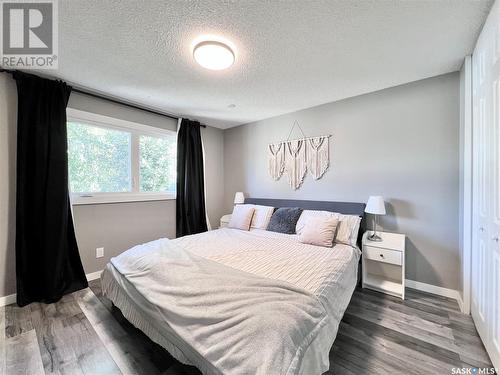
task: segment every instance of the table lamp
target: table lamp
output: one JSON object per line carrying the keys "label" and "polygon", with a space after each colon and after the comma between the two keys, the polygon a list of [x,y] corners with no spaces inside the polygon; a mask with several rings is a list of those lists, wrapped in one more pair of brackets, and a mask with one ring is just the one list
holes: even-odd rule
{"label": "table lamp", "polygon": [[384,201],[382,196],[370,196],[366,205],[365,212],[374,215],[374,230],[372,235],[368,236],[368,240],[377,242],[382,241],[381,237],[377,235],[378,215],[385,215],[386,213]]}
{"label": "table lamp", "polygon": [[237,192],[235,195],[234,200],[234,204],[243,204],[245,200],[245,198],[243,192]]}

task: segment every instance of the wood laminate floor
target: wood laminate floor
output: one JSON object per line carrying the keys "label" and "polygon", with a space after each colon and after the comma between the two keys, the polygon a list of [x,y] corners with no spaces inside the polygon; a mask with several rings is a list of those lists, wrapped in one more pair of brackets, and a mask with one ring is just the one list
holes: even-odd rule
{"label": "wood laminate floor", "polygon": [[[26,374],[162,374],[167,375],[200,374],[195,368],[182,365],[128,322],[121,314],[101,293],[100,282],[96,280],[90,283],[90,288],[66,296],[58,303],[49,305],[34,303],[23,308],[11,304],[0,310],[0,347],[0,370],[9,375]],[[331,369],[325,374],[426,374],[451,374],[453,368],[491,367],[490,361],[478,336],[471,318],[460,313],[456,301],[407,289],[407,297],[405,301],[373,291],[357,289],[341,323],[338,334],[330,353]]]}

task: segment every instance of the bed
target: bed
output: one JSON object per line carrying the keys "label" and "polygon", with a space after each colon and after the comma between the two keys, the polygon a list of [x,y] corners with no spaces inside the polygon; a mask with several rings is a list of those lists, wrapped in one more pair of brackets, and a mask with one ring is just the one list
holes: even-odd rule
{"label": "bed", "polygon": [[[161,239],[134,247],[109,262],[101,277],[103,292],[130,322],[181,362],[195,366],[205,374],[321,374],[329,369],[329,351],[335,339],[340,321],[356,286],[360,254],[359,247],[340,244],[328,249],[297,242],[297,236],[254,229],[247,231],[223,228],[204,233],[171,240]],[[364,204],[356,203],[247,199],[245,203],[266,205],[276,207],[297,207],[363,216]]]}

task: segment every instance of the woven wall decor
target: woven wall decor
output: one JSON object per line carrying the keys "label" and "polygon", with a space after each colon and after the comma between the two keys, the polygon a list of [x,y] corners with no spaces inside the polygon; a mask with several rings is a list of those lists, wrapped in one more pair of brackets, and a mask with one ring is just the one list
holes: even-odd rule
{"label": "woven wall decor", "polygon": [[[268,145],[268,170],[269,174],[273,180],[279,180],[283,174],[287,175],[289,185],[295,190],[301,187],[308,169],[314,180],[320,179],[328,169],[329,165],[329,141],[330,135],[326,135],[313,137],[306,137],[297,121],[295,121],[286,140]],[[304,138],[290,140],[290,135],[295,127],[299,128]]]}
{"label": "woven wall decor", "polygon": [[307,165],[310,172],[314,179],[316,180],[320,179],[329,167],[329,136],[322,136],[320,137],[309,138],[307,141]]}
{"label": "woven wall decor", "polygon": [[269,175],[275,180],[279,180],[282,175],[284,171],[285,165],[285,143],[281,142],[274,144],[269,144],[268,147],[269,154],[268,155],[268,167]]}

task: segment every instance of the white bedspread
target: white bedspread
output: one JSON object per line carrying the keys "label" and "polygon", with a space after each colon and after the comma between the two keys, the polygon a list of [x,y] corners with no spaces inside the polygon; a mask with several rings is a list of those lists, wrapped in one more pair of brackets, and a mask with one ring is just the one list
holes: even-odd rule
{"label": "white bedspread", "polygon": [[222,229],[174,240],[162,239],[138,246],[113,259],[103,275],[103,291],[109,290],[114,267],[156,310],[150,314],[179,339],[172,344],[183,353],[181,360],[187,360],[208,374],[283,374],[320,373],[328,369],[328,353],[336,334],[340,320],[350,299],[355,285],[359,250],[345,245],[338,245],[330,249],[298,243],[296,237],[259,230],[247,232],[230,229]]}

